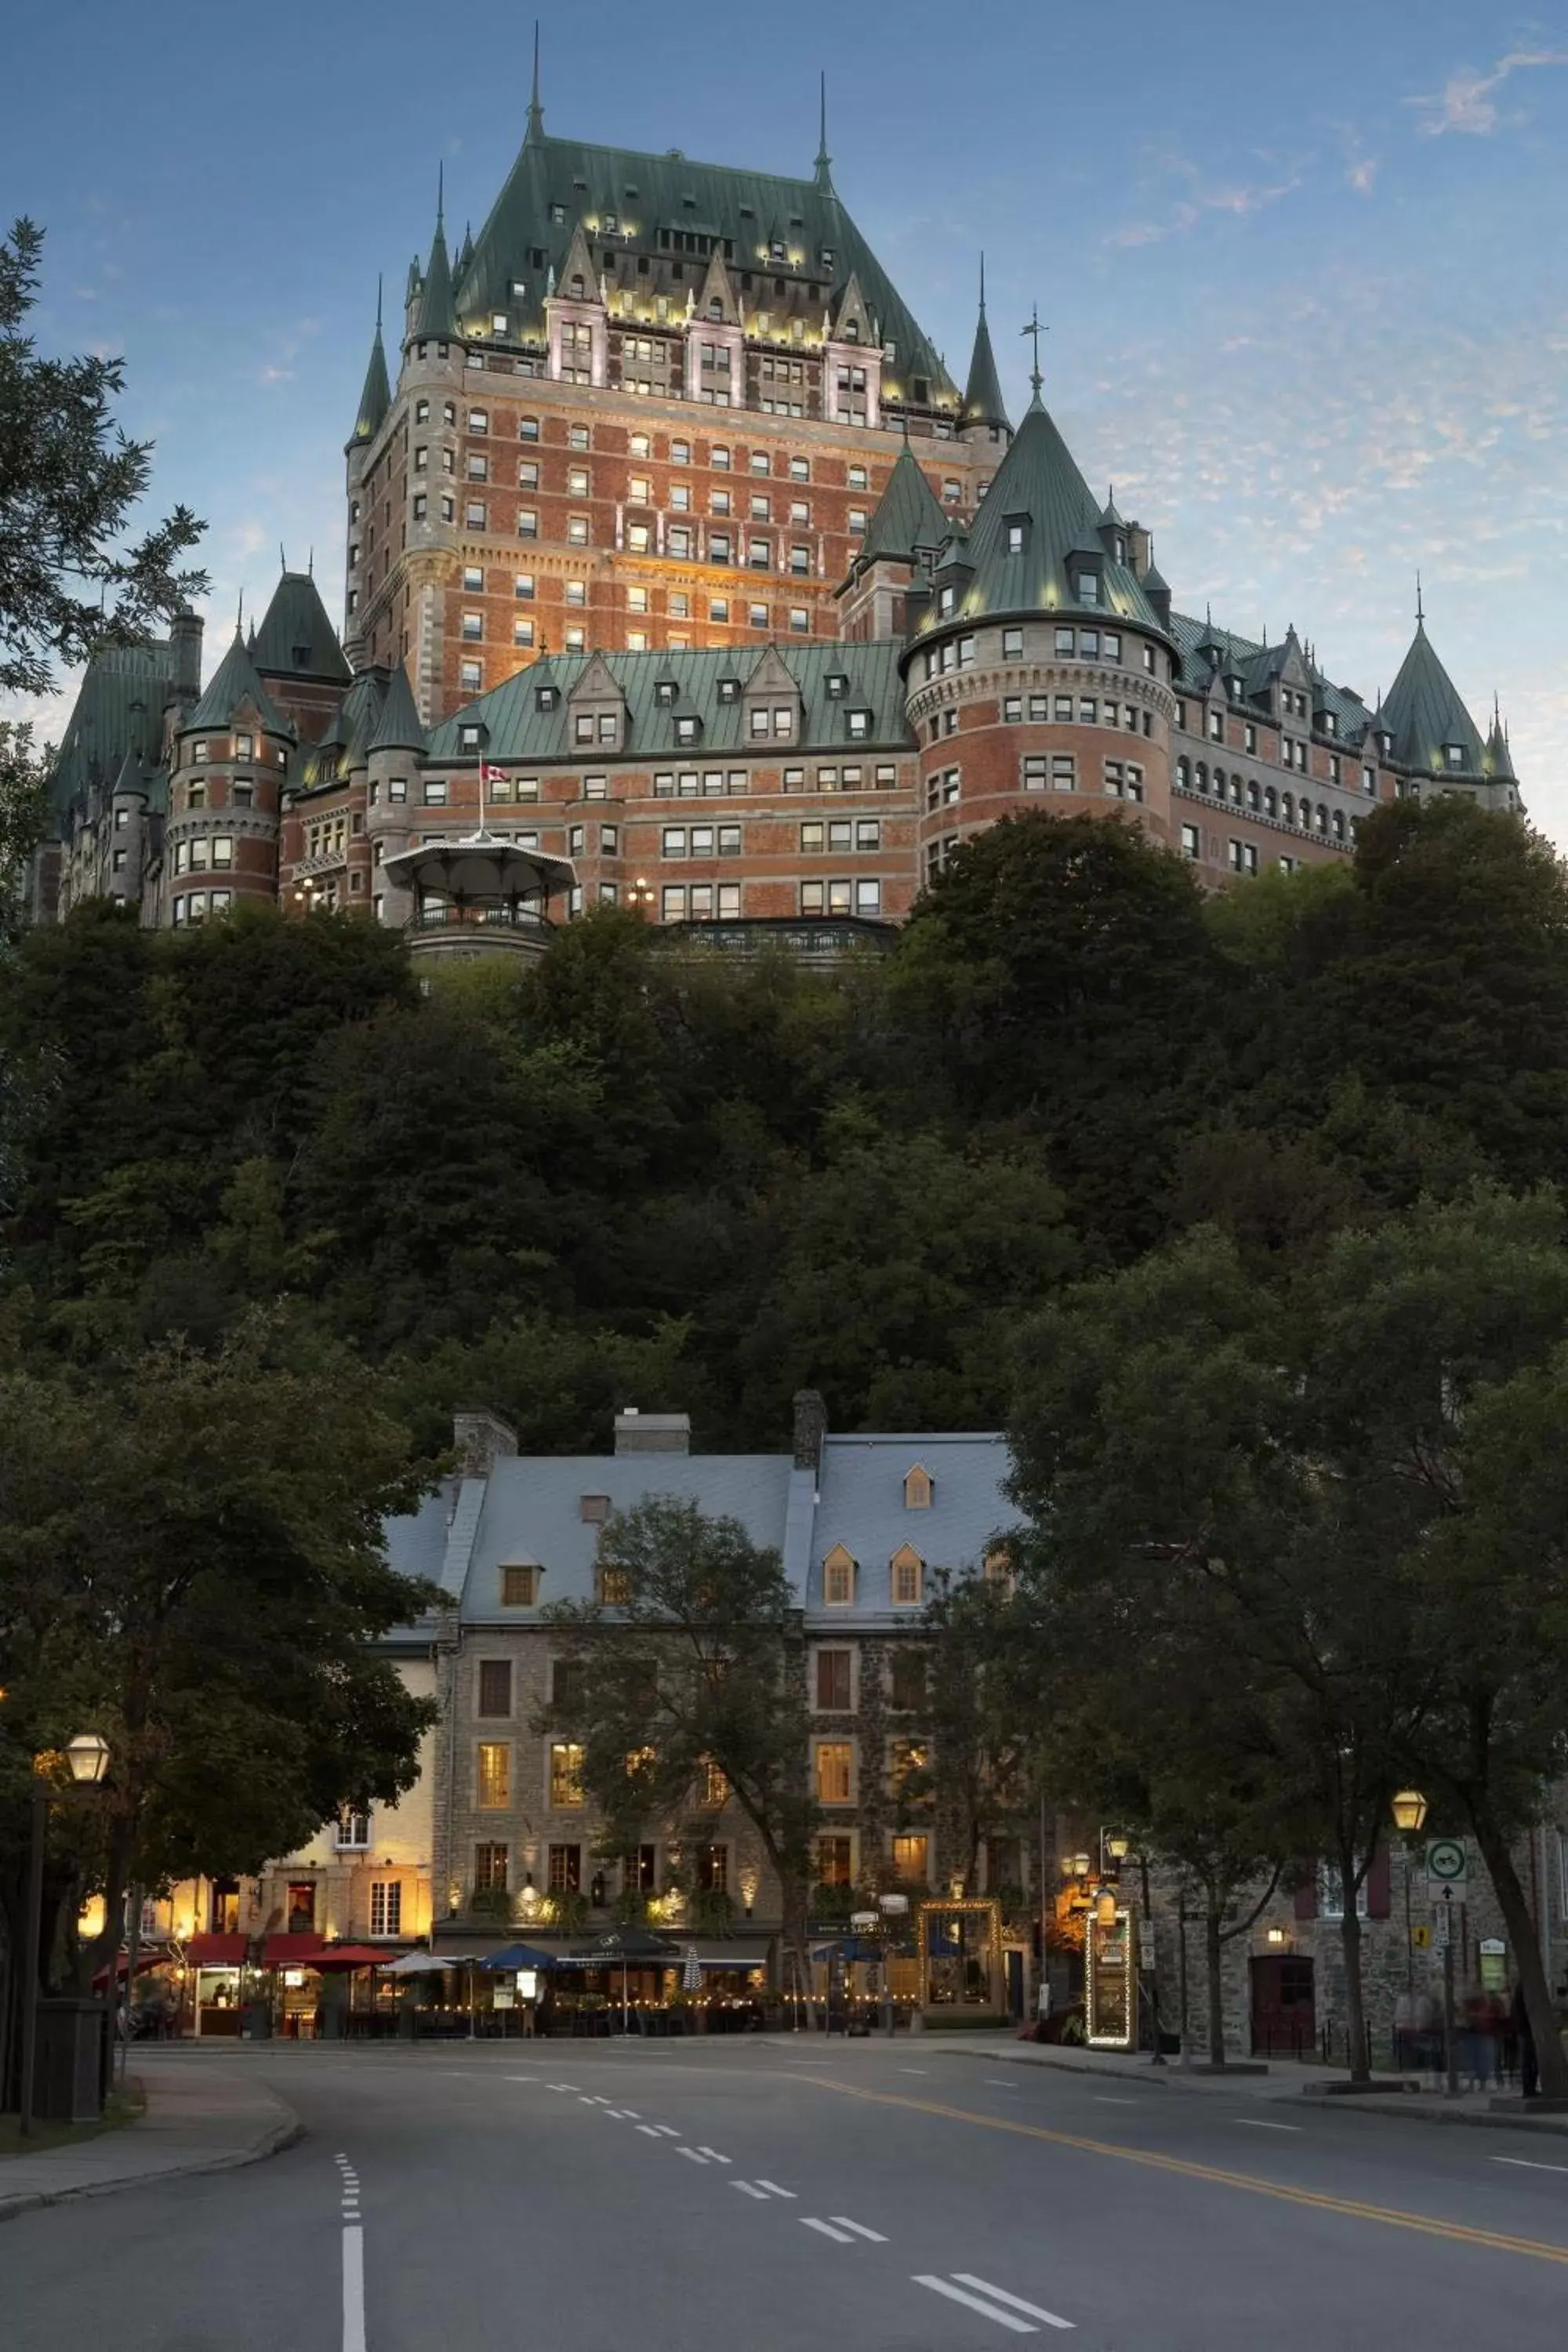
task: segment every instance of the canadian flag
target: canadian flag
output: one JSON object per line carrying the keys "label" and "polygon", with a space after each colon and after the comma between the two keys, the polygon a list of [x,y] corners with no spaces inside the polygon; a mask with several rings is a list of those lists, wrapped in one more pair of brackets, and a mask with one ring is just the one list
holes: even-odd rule
{"label": "canadian flag", "polygon": [[480,784],[487,784],[508,781],[508,772],[481,761],[479,773]]}

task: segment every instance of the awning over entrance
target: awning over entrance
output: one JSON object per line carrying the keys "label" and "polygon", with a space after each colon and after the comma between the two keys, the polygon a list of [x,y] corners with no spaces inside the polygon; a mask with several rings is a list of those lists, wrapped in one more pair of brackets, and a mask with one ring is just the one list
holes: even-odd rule
{"label": "awning over entrance", "polygon": [[330,1948],[319,1954],[315,1959],[305,1963],[324,1971],[347,1970],[368,1967],[386,1968],[392,1965],[396,1956],[384,1948],[369,1946],[342,1945]]}
{"label": "awning over entrance", "polygon": [[184,1958],[189,1964],[197,1967],[211,1966],[237,1967],[245,1963],[247,1948],[247,1938],[240,1933],[210,1932],[193,1935],[184,1946]]}
{"label": "awning over entrance", "polygon": [[313,1933],[294,1932],[269,1936],[265,1939],[262,1965],[268,1968],[289,1966],[304,1967],[320,1967],[323,1956],[342,1948],[330,1947],[321,1935]]}

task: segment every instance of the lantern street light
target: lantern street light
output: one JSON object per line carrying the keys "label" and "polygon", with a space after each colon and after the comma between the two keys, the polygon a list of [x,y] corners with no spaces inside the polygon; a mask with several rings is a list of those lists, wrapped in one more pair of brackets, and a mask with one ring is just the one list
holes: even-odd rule
{"label": "lantern street light", "polygon": [[1395,1825],[1403,1834],[1408,1837],[1418,1834],[1424,1827],[1427,1811],[1427,1801],[1421,1792],[1413,1789],[1405,1789],[1394,1794],[1391,1801],[1391,1808]]}
{"label": "lantern street light", "polygon": [[[18,2128],[22,2137],[33,2135],[42,1932],[43,1886],[48,1803],[47,1768],[54,1759],[47,1753],[35,1756],[27,1890],[25,1908]],[[110,1753],[108,1743],[97,1733],[80,1733],[68,1743],[65,1755],[73,1788],[93,1789],[101,1784],[107,1772]]]}
{"label": "lantern street light", "polygon": [[[1391,1813],[1405,1844],[1404,1902],[1406,1955],[1406,2033],[1415,2032],[1414,1987],[1415,1972],[1411,1909],[1411,1884],[1414,1869],[1415,1842],[1424,1827],[1429,1807],[1423,1792],[1411,1787],[1397,1791],[1391,1800]],[[1453,1964],[1451,1944],[1445,1947],[1445,2032],[1450,2091],[1457,2089],[1454,2063],[1453,2021]]]}

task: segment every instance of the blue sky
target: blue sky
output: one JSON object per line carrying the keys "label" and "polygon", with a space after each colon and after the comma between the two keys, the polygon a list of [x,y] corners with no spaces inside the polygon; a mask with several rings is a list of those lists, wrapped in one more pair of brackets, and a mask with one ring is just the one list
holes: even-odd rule
{"label": "blue sky", "polygon": [[[973,16],[921,0],[793,0],[788,10],[605,0],[543,19],[545,121],[561,133],[807,173],[816,144],[816,73],[826,67],[837,187],[956,373],[966,362],[982,246],[1000,360],[1016,412],[1026,396],[1026,348],[1015,331],[1037,299],[1046,321],[1047,397],[1089,477],[1151,526],[1179,604],[1272,639],[1292,620],[1332,673],[1369,697],[1389,682],[1410,635],[1419,567],[1432,638],[1482,725],[1499,691],[1531,813],[1568,845],[1568,678],[1563,668],[1568,325],[1568,4],[1515,16],[1446,0],[1322,0],[1309,13],[1215,0],[1128,0],[1114,13],[998,0]],[[217,657],[242,587],[249,608],[310,548],[335,613],[342,558],[342,457],[369,348],[379,269],[395,308],[410,256],[427,247],[440,163],[454,235],[486,214],[523,134],[531,20],[490,0],[437,15],[402,1],[278,0],[262,15],[146,0],[129,39],[123,5],[77,0],[11,29],[0,215],[27,211],[49,231],[40,342],[126,355],[128,428],[156,439],[155,502],[187,501],[209,520],[209,656]]]}

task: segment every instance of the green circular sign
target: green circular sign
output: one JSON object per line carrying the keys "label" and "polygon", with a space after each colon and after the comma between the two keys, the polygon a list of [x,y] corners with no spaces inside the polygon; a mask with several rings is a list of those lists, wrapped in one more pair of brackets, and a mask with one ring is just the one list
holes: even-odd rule
{"label": "green circular sign", "polygon": [[1426,1872],[1430,1878],[1438,1881],[1458,1881],[1467,1877],[1467,1853],[1463,1842],[1456,1839],[1442,1839],[1430,1842],[1426,1850]]}

